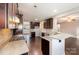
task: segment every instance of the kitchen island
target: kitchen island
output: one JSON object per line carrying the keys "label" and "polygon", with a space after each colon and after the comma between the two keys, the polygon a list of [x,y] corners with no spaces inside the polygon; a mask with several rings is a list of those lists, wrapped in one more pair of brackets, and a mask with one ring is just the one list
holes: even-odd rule
{"label": "kitchen island", "polygon": [[[42,51],[47,55],[65,55],[65,39],[69,37],[73,37],[74,36],[69,34],[63,33],[59,33],[57,34],[52,34],[48,36],[44,36],[40,38],[42,38]],[[46,43],[45,44],[45,42],[46,42]]]}

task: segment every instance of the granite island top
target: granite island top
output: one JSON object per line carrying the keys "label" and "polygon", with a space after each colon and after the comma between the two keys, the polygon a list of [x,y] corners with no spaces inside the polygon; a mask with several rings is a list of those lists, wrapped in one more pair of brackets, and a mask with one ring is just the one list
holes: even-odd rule
{"label": "granite island top", "polygon": [[24,53],[29,52],[28,46],[27,45],[25,41],[26,40],[18,40],[16,41],[12,41],[7,44],[2,48],[0,50],[0,55],[19,55]]}
{"label": "granite island top", "polygon": [[59,33],[55,35],[53,34],[52,34],[48,36],[42,36],[40,37],[49,41],[51,41],[53,39],[61,40],[69,37],[74,37],[74,36],[69,34],[63,33]]}

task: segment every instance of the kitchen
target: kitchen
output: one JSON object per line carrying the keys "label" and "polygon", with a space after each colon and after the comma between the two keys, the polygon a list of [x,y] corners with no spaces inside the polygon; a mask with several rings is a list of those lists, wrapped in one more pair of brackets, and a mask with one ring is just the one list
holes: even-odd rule
{"label": "kitchen", "polygon": [[[15,51],[14,50],[18,51],[18,50],[17,46],[18,47],[23,51],[19,51],[17,54],[21,54],[25,53],[25,55],[54,55],[77,55],[79,54],[78,50],[79,46],[78,42],[79,42],[78,40],[79,36],[79,15],[78,17],[79,13],[79,4],[73,3],[75,4],[71,3],[65,3],[67,4],[61,3],[62,4],[58,3],[15,3],[11,4],[6,4],[4,5],[9,7],[5,7],[8,9],[3,8],[7,11],[3,14],[7,17],[4,19],[3,17],[4,21],[3,27],[5,28],[0,27],[4,30],[0,31],[4,33],[8,30],[10,30],[11,33],[9,34],[9,31],[8,33],[10,36],[11,34],[10,40],[12,40],[12,42],[17,42],[21,41],[21,43],[18,43],[15,45],[13,45],[17,48],[15,49],[12,47],[11,46],[9,42],[8,47],[13,49],[11,50]],[[11,53],[16,54],[16,53],[14,52],[10,52],[11,49],[10,50],[4,47],[0,52],[3,52],[0,54],[6,54],[5,51],[8,51],[6,52],[13,54]],[[20,48],[21,44],[23,46],[21,47]],[[5,33],[5,37],[7,36]],[[1,38],[2,40],[2,36],[0,36]],[[5,15],[6,12],[7,15]],[[19,47],[18,45],[19,44],[20,45]],[[2,41],[4,41],[3,39]],[[11,43],[13,44],[15,43]]]}
{"label": "kitchen", "polygon": [[[77,9],[70,11],[69,10],[66,14],[66,12],[62,14],[56,16],[53,20],[53,30],[49,31],[51,30],[46,31],[46,34],[48,35],[42,36],[41,37],[43,42],[41,43],[43,44],[42,47],[43,45],[42,49],[43,47],[46,48],[50,48],[48,49],[46,51],[45,50],[45,49],[44,50],[45,52],[48,50],[49,52],[50,53],[46,53],[45,54],[56,55],[67,55],[66,50],[66,46],[64,45],[68,44],[67,40],[65,39],[69,38],[73,40],[72,41],[68,43],[70,43],[74,40],[72,39],[76,39],[77,42],[76,41],[76,46],[77,46],[79,45],[77,44],[79,42],[78,39],[79,38],[78,35],[79,32],[78,31],[79,26],[77,25],[79,25],[78,16],[78,11],[79,13],[78,8]],[[69,55],[77,54],[79,53],[76,53],[77,50],[76,49],[78,49],[77,47],[73,48],[73,49],[70,48],[68,48],[72,50],[69,51],[72,51],[72,53],[69,53],[68,51],[68,55],[71,54]],[[74,53],[73,50],[74,49],[76,50],[75,51]],[[43,27],[42,27],[44,31],[45,31]],[[73,44],[75,43],[71,44],[71,45],[75,45]],[[45,45],[48,44],[50,45]],[[46,40],[46,44],[45,42]]]}
{"label": "kitchen", "polygon": [[[64,40],[70,37],[75,38],[79,37],[78,36],[78,32],[77,30],[79,22],[78,21],[78,16],[79,12],[78,14],[79,11],[78,4],[39,4],[35,3],[37,4],[27,4],[27,6],[24,5],[26,4],[18,4],[20,5],[19,10],[23,13],[24,13],[24,16],[23,16],[26,22],[27,21],[31,21],[29,22],[31,27],[30,33],[31,32],[30,34],[32,38],[35,37],[41,37],[41,48],[43,55],[68,55],[64,52],[66,51],[65,49],[65,45],[68,44],[64,42],[67,42]],[[23,6],[29,9],[29,10],[23,10],[20,8],[23,8]],[[23,12],[28,12],[28,14],[26,14]],[[75,54],[73,53],[69,53],[68,51],[68,54]],[[53,10],[52,14],[51,12],[47,12],[49,11],[52,11]],[[25,15],[29,15],[27,16],[27,20]],[[49,6],[53,6],[52,8]],[[73,6],[73,7],[70,6],[74,5]],[[60,7],[62,6],[63,8]],[[52,9],[53,8],[55,9]],[[62,11],[59,11],[60,10]],[[32,20],[29,20],[30,19]]]}

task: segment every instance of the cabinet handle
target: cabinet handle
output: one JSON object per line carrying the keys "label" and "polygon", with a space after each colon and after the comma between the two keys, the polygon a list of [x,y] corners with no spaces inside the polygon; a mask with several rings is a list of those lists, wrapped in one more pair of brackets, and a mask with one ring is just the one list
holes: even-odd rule
{"label": "cabinet handle", "polygon": [[61,42],[61,40],[58,41]]}

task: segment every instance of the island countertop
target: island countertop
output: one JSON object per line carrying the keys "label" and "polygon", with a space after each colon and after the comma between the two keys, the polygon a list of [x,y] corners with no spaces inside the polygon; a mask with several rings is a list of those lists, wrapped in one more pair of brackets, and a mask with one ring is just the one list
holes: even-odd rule
{"label": "island countertop", "polygon": [[42,36],[40,37],[49,41],[51,41],[53,39],[62,40],[69,37],[74,37],[74,36],[69,34],[63,33],[59,33],[55,35],[53,34],[52,34],[48,36]]}

